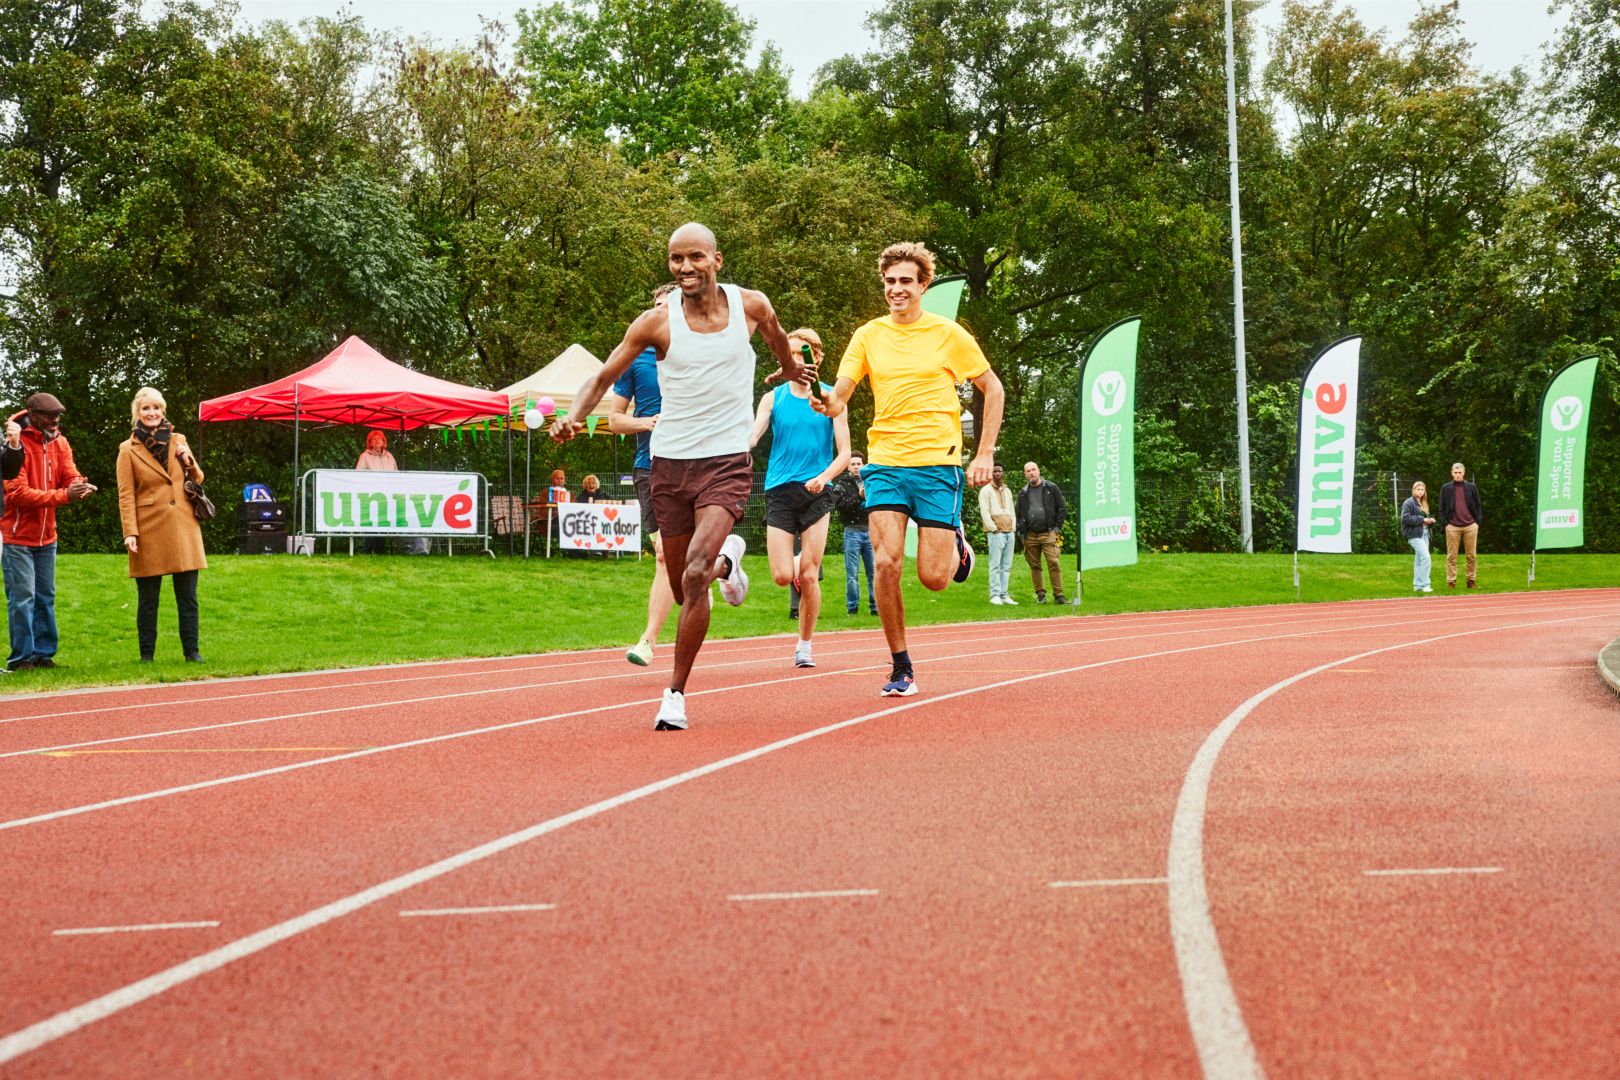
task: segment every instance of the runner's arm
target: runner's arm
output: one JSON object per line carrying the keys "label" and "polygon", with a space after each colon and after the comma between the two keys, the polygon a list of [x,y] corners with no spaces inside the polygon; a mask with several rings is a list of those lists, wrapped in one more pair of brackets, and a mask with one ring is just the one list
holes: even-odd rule
{"label": "runner's arm", "polygon": [[615,348],[602,368],[583,384],[575,396],[570,417],[558,417],[548,430],[553,441],[565,443],[587,427],[581,417],[587,417],[642,350],[657,345],[656,332],[661,321],[667,327],[667,312],[656,308],[644,312],[631,323],[619,345]]}
{"label": "runner's arm", "polygon": [[994,462],[994,452],[1003,416],[1004,404],[1004,388],[999,378],[992,369],[987,369],[972,380],[973,385],[983,394],[982,429],[978,436],[977,448],[967,474],[968,483],[974,486],[981,486],[989,482]]}
{"label": "runner's arm", "polygon": [[833,480],[845,471],[851,454],[850,436],[847,415],[839,415],[833,419],[833,424],[836,455],[831,465],[807,484],[807,489],[818,495]]}
{"label": "runner's arm", "polygon": [[757,329],[779,364],[782,379],[799,382],[809,386],[812,380],[811,373],[791,351],[787,337],[768,298],[763,293],[753,290],[743,290],[744,309],[750,325]]}
{"label": "runner's arm", "polygon": [[629,414],[630,402],[618,393],[611,392],[606,396],[609,404],[608,428],[610,433],[619,435],[636,434],[653,430],[656,425],[657,414],[644,417],[635,417]]}
{"label": "runner's arm", "polygon": [[760,400],[750,437],[750,449],[754,448],[770,425],[771,421],[774,395],[773,393],[767,393]]}

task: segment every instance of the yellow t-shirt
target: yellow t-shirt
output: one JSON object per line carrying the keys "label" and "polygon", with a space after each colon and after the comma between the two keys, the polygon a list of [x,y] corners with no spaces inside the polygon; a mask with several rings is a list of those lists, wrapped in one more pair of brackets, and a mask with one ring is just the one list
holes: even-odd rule
{"label": "yellow t-shirt", "polygon": [[856,383],[869,376],[875,401],[874,421],[868,432],[868,461],[883,466],[961,465],[961,402],[955,384],[978,377],[990,367],[975,339],[953,321],[925,311],[915,323],[899,326],[888,315],[866,323],[853,334],[836,375]]}

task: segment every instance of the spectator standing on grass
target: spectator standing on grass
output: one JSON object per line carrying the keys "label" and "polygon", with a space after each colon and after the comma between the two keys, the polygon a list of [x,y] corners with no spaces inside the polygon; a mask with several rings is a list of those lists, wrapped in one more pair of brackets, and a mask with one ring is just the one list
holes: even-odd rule
{"label": "spectator standing on grass", "polygon": [[1065,519],[1066,505],[1062,492],[1057,486],[1043,479],[1036,463],[1028,462],[1023,469],[1028,484],[1019,493],[1016,503],[1016,532],[1022,537],[1024,554],[1031,571],[1036,602],[1042,605],[1046,600],[1046,593],[1042,586],[1041,563],[1044,558],[1056,604],[1067,603],[1063,590],[1060,564],[1061,544],[1061,527]]}
{"label": "spectator standing on grass", "polygon": [[858,614],[860,607],[860,570],[864,567],[867,585],[868,611],[875,616],[878,612],[873,591],[874,555],[868,527],[868,512],[865,505],[865,486],[860,476],[866,459],[859,451],[851,451],[848,469],[830,485],[842,528],[846,587],[846,608],[849,615]]}
{"label": "spectator standing on grass", "polygon": [[5,506],[0,518],[0,563],[3,567],[11,648],[7,666],[10,671],[56,667],[54,656],[58,647],[58,631],[54,608],[57,537],[56,510],[63,505],[86,498],[97,490],[77,469],[69,443],[59,430],[65,408],[55,396],[41,391],[28,398],[24,410],[10,418],[17,425],[24,458],[18,474],[5,482]]}
{"label": "spectator standing on grass", "polygon": [[1459,545],[1464,550],[1466,561],[1466,588],[1476,588],[1476,558],[1478,530],[1482,520],[1481,505],[1476,486],[1465,479],[1466,471],[1464,464],[1459,462],[1451,467],[1452,480],[1442,486],[1440,502],[1440,519],[1445,525],[1447,553],[1447,584],[1449,588],[1456,588]]}
{"label": "spectator standing on grass", "polygon": [[[21,426],[15,420],[9,420],[5,423],[3,440],[0,444],[0,515],[3,515],[4,506],[3,481],[8,481],[19,475],[24,461],[24,455],[21,439]],[[0,666],[0,674],[9,674],[9,668]]]}
{"label": "spectator standing on grass", "polygon": [[980,489],[979,506],[989,554],[989,598],[992,605],[1015,605],[1019,603],[1010,597],[1008,590],[1011,563],[1016,533],[1016,513],[1012,489],[1004,483],[1004,467],[998,463],[993,467],[991,483]]}
{"label": "spectator standing on grass", "polygon": [[1431,567],[1431,558],[1429,546],[1429,527],[1435,524],[1436,519],[1430,516],[1425,482],[1419,480],[1413,484],[1410,496],[1402,505],[1400,514],[1402,533],[1414,552],[1413,585],[1414,592],[1433,593],[1430,581]]}
{"label": "spectator standing on grass", "polygon": [[130,574],[137,586],[136,624],[140,661],[154,660],[162,578],[170,575],[175,597],[182,650],[186,662],[203,662],[199,649],[198,571],[207,566],[201,529],[184,488],[187,478],[200,485],[205,477],[183,435],[171,429],[162,395],[151,386],[138,390],[132,402],[132,434],[120,447],[116,466],[120,515]]}

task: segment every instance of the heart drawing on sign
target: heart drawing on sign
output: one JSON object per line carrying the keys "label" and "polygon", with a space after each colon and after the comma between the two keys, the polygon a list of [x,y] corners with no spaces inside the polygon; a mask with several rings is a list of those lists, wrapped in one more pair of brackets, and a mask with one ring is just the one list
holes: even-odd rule
{"label": "heart drawing on sign", "polygon": [[612,522],[617,519],[619,512],[615,507],[605,507],[602,512],[603,516],[607,521]]}
{"label": "heart drawing on sign", "polygon": [[603,545],[607,543],[607,538],[601,534],[595,534],[595,540],[596,544]]}
{"label": "heart drawing on sign", "polygon": [[572,542],[579,548],[584,548],[588,545],[588,541],[580,538],[575,538]]}
{"label": "heart drawing on sign", "polygon": [[622,546],[626,539],[622,536],[615,536],[614,540],[615,546]]}

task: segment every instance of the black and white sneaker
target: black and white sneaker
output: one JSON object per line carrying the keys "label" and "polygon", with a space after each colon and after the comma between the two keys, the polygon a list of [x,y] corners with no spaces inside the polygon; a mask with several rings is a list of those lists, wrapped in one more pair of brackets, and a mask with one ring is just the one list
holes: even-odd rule
{"label": "black and white sneaker", "polygon": [[688,726],[683,693],[669,689],[665,689],[655,724],[655,731],[687,730]]}
{"label": "black and white sneaker", "polygon": [[966,540],[962,529],[959,524],[954,532],[959,563],[953,575],[953,581],[957,583],[965,582],[970,576],[974,566],[975,558],[973,550]]}

